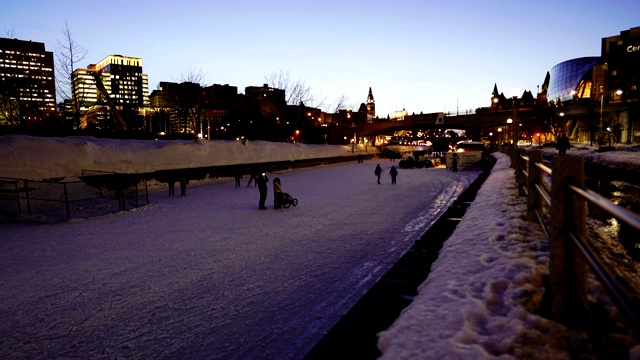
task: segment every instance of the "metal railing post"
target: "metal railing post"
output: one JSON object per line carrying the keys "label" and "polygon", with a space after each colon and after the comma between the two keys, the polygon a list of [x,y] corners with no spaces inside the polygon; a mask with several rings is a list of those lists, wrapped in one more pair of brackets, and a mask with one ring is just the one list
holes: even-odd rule
{"label": "metal railing post", "polygon": [[574,156],[554,157],[552,164],[551,211],[550,275],[552,306],[552,316],[555,320],[567,323],[572,323],[577,320],[577,311],[581,311],[579,306],[586,297],[587,291],[587,264],[568,234],[574,233],[580,237],[584,237],[586,230],[586,202],[572,192],[568,185],[584,186],[584,161],[582,157]]}
{"label": "metal railing post", "polygon": [[29,192],[29,181],[25,179],[23,182],[24,186],[26,203],[27,207],[27,214],[31,215],[30,199]]}
{"label": "metal railing post", "polygon": [[542,171],[535,164],[543,162],[543,151],[539,150],[533,150],[528,153],[529,158],[528,167],[528,179],[527,186],[528,190],[527,207],[527,221],[533,222],[537,220],[536,210],[540,213],[542,210],[542,197],[540,193],[536,188],[536,185],[542,185]]}
{"label": "metal railing post", "polygon": [[71,218],[71,214],[69,201],[68,194],[67,183],[63,183],[64,192],[64,196],[65,208],[66,212],[67,220],[70,220]]}

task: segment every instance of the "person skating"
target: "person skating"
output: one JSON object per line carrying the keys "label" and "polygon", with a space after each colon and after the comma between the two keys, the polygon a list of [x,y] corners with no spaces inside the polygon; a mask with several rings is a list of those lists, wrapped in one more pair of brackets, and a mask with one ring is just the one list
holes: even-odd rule
{"label": "person skating", "polygon": [[167,195],[171,196],[175,195],[175,184],[176,180],[174,175],[172,174],[170,174],[167,181],[168,183],[169,194]]}
{"label": "person skating", "polygon": [[380,184],[381,184],[380,179],[380,175],[381,177],[382,170],[379,164],[378,164],[375,169],[374,173],[377,177],[377,183]]}
{"label": "person skating", "polygon": [[259,190],[260,197],[259,200],[259,209],[262,210],[266,210],[267,208],[265,205],[265,203],[267,195],[267,184],[269,180],[268,179],[265,173],[261,173],[263,174],[256,176],[255,181]]}
{"label": "person skating", "polygon": [[187,178],[181,177],[179,181],[180,185],[180,196],[185,196],[186,194],[186,189],[188,182]]}
{"label": "person skating", "polygon": [[[252,181],[256,180],[256,179],[258,176],[258,172],[255,168],[251,168],[249,175],[249,180],[247,186],[248,187],[251,185]],[[254,187],[257,186],[257,182],[256,181]]]}
{"label": "person skating", "polygon": [[398,172],[394,165],[392,166],[389,172],[389,173],[391,177],[391,184],[396,184],[396,180]]}

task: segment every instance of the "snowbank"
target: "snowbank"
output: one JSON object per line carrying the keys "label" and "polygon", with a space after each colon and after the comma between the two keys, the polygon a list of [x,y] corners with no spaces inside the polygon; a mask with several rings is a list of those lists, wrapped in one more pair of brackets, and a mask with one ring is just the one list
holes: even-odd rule
{"label": "snowbank", "polygon": [[546,238],[538,227],[526,221],[526,198],[517,196],[509,159],[505,154],[496,153],[497,163],[461,222],[444,246],[428,278],[419,288],[419,294],[389,329],[379,334],[378,348],[383,352],[382,359],[459,359],[499,357],[561,359],[571,358],[572,353],[587,342],[585,334],[572,331],[562,325],[546,319],[531,312],[540,307],[544,290],[543,282],[548,273],[549,256]]}
{"label": "snowbank", "polygon": [[[228,165],[347,156],[355,155],[352,146],[330,145],[317,145],[286,143],[277,143],[262,141],[230,141],[144,140],[124,140],[83,137],[51,138],[12,135],[0,137],[0,177],[7,177],[33,179],[79,176],[83,169],[102,171],[128,173],[140,173],[171,169]],[[354,146],[355,153],[373,153],[378,152],[374,147]]]}

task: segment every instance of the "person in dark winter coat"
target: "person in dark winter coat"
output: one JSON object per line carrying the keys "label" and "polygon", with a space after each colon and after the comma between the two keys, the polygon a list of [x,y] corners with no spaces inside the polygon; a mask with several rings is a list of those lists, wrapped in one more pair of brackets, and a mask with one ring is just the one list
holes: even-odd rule
{"label": "person in dark winter coat", "polygon": [[242,173],[238,170],[237,169],[234,173],[235,185],[236,188],[238,188],[242,185],[240,185],[240,181],[242,178]]}
{"label": "person in dark winter coat", "polygon": [[379,164],[378,164],[375,169],[374,173],[377,177],[377,183],[380,184],[381,184],[380,179],[380,175],[381,177],[382,170]]}
{"label": "person in dark winter coat", "polygon": [[[256,180],[258,176],[258,171],[254,168],[253,167],[250,171],[249,176],[249,180],[247,186],[248,187],[251,185],[252,181]],[[257,182],[256,181],[254,186],[257,186]]]}
{"label": "person in dark winter coat", "polygon": [[280,179],[276,177],[273,181],[274,199],[274,208],[277,209],[281,208],[283,203],[284,198],[282,190],[282,187]]}
{"label": "person in dark winter coat", "polygon": [[392,166],[389,172],[389,173],[391,177],[391,182],[392,184],[396,184],[396,180],[398,172],[394,165]]}
{"label": "person in dark winter coat", "polygon": [[458,172],[458,162],[457,157],[453,157],[452,161],[451,170],[454,172]]}
{"label": "person in dark winter coat", "polygon": [[175,195],[175,190],[174,192],[176,179],[175,176],[172,174],[171,173],[168,177],[167,181],[168,183],[169,194],[167,195],[171,196]]}
{"label": "person in dark winter coat", "polygon": [[261,173],[263,174],[257,176],[255,179],[260,194],[259,203],[259,209],[262,210],[266,210],[265,202],[267,197],[267,184],[269,180],[268,179],[265,173]]}
{"label": "person in dark winter coat", "polygon": [[186,189],[188,182],[187,178],[181,177],[179,181],[180,185],[180,189],[181,191],[180,196],[185,196],[186,194]]}
{"label": "person in dark winter coat", "polygon": [[566,156],[566,152],[570,147],[570,143],[568,138],[566,134],[562,134],[560,138],[557,143],[557,147],[559,151],[559,156]]}

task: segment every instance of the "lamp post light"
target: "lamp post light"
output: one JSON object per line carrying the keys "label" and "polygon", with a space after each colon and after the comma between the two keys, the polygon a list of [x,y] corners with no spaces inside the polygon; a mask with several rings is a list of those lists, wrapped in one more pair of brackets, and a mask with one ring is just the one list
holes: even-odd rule
{"label": "lamp post light", "polygon": [[[604,124],[603,121],[603,111],[604,95],[605,95],[616,92],[616,95],[620,96],[623,92],[622,90],[618,89],[619,90],[615,90],[601,93],[601,97],[600,122],[600,126],[601,130]],[[611,129],[612,128],[608,127],[607,130],[609,133],[609,147],[611,147]]]}
{"label": "lamp post light", "polygon": [[603,92],[601,95],[601,101],[600,122],[602,125],[603,117],[603,101],[604,95],[609,94],[615,92],[619,97],[623,92],[623,91],[619,89],[613,91]]}

